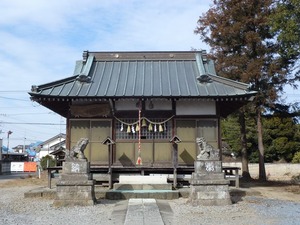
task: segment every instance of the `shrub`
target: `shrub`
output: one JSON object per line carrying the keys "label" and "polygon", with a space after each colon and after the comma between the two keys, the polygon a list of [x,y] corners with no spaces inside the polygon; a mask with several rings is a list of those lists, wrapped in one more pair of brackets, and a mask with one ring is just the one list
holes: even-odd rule
{"label": "shrub", "polygon": [[54,160],[50,155],[45,155],[47,156],[42,157],[40,161],[40,164],[43,170],[47,169],[47,164],[48,166],[49,167],[54,167],[56,164],[55,158]]}
{"label": "shrub", "polygon": [[300,151],[299,151],[295,153],[292,160],[292,163],[300,163]]}

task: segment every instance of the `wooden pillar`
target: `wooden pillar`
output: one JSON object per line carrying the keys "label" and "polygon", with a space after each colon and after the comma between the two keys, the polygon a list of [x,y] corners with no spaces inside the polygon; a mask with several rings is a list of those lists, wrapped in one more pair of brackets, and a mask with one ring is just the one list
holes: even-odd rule
{"label": "wooden pillar", "polygon": [[109,189],[112,189],[113,186],[112,181],[112,175],[113,175],[111,166],[112,164],[112,145],[116,144],[115,143],[110,137],[108,137],[101,143],[104,144],[108,146],[108,166],[109,182]]}
{"label": "wooden pillar", "polygon": [[182,142],[181,141],[176,135],[169,141],[172,143],[173,161],[173,188],[176,189],[177,187],[177,175],[178,159],[178,143]]}
{"label": "wooden pillar", "polygon": [[178,159],[178,144],[176,143],[174,143],[172,144],[173,148],[173,186],[175,190],[177,186],[177,175]]}

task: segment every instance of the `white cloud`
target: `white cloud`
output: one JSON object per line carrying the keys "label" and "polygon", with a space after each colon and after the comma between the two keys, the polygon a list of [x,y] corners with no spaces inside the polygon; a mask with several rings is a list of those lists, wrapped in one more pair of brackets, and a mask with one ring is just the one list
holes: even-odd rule
{"label": "white cloud", "polygon": [[[76,59],[81,59],[83,50],[98,51],[126,51],[161,50],[188,50],[192,48],[205,48],[197,36],[193,34],[199,16],[207,10],[211,1],[185,0],[174,0],[170,1],[160,0],[71,0],[0,0],[0,34],[1,40],[0,55],[0,130],[5,132],[13,130],[11,146],[22,144],[25,136],[27,141],[32,140],[45,140],[61,132],[61,126],[37,126],[16,124],[10,125],[2,122],[43,122],[60,123],[61,119],[58,115],[49,114],[50,110],[29,101],[29,96],[25,90],[29,91],[32,85],[38,85],[64,78],[72,75]],[[0,137],[4,138],[4,143],[7,134],[3,133]],[[19,90],[24,92],[6,92]]]}

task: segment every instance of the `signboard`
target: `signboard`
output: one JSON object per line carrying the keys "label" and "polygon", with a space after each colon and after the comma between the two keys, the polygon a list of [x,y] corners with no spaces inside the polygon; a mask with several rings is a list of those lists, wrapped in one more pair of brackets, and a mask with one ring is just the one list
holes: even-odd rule
{"label": "signboard", "polygon": [[24,170],[24,162],[11,162],[11,172],[23,172]]}

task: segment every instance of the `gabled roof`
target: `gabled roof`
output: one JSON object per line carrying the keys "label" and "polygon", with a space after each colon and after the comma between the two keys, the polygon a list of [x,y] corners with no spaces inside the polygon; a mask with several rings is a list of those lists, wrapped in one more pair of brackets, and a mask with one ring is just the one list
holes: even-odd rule
{"label": "gabled roof", "polygon": [[[222,115],[227,115],[247,102],[256,92],[248,91],[248,85],[244,83],[238,82],[225,78],[217,76],[213,61],[208,58],[205,51],[179,51],[157,52],[92,52],[84,51],[82,60],[77,61],[73,76],[60,80],[37,86],[32,86],[31,94],[31,99],[38,102],[48,108],[65,117],[68,115],[70,106],[67,102],[81,100],[91,102],[106,101],[110,99],[131,98],[173,98],[177,99],[182,98],[211,99],[219,102],[219,106],[222,107]],[[229,101],[231,102],[228,108]]]}
{"label": "gabled roof", "polygon": [[213,62],[207,58],[205,52],[191,52],[84,52],[84,56],[83,60],[77,62],[75,67],[74,76],[61,80],[38,86],[33,86],[32,90],[29,94],[35,97],[77,98],[98,98],[155,97],[201,97],[205,98],[210,97],[240,96],[254,94],[247,91],[247,84],[237,82],[217,76],[215,71]]}
{"label": "gabled roof", "polygon": [[[65,138],[66,140],[66,135],[62,133],[60,133],[58,134],[53,137],[52,137],[49,139],[39,144],[45,146],[52,142],[53,141],[58,140],[56,139],[61,139],[61,143],[64,142]],[[50,147],[52,147],[51,145]]]}

